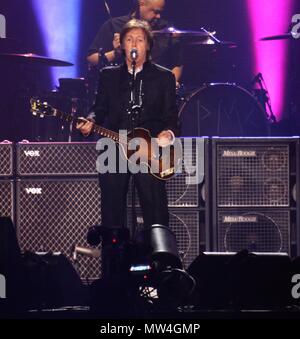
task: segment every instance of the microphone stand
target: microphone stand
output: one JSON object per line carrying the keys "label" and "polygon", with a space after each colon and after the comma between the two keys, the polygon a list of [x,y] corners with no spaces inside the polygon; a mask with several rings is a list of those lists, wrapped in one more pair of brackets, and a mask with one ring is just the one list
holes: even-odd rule
{"label": "microphone stand", "polygon": [[258,83],[259,87],[262,92],[264,96],[264,98],[263,99],[268,108],[269,112],[269,114],[268,118],[272,123],[276,123],[276,118],[273,112],[272,107],[270,102],[270,98],[268,92],[266,88],[267,87],[263,85],[264,80],[262,74],[260,73],[254,77],[254,82]]}
{"label": "microphone stand", "polygon": [[276,123],[276,118],[274,114],[271,106],[269,94],[262,82],[262,79],[264,82],[264,80],[261,74],[258,79],[258,83],[260,87],[264,92],[266,99],[266,103],[269,110],[269,118],[272,123]]}
{"label": "microphone stand", "polygon": [[[130,109],[128,112],[128,116],[130,119],[130,127],[133,139],[135,136],[135,131],[134,131],[137,126],[137,123],[139,119],[141,107],[140,102],[137,102],[136,87],[136,62],[134,59],[132,62],[132,73],[131,90],[131,94]],[[135,176],[136,175],[132,174],[132,179],[131,188],[132,192],[131,201],[132,226],[132,239],[136,239],[135,238],[137,227],[137,216],[135,206],[136,199],[136,195],[135,188],[136,188],[135,181]]]}

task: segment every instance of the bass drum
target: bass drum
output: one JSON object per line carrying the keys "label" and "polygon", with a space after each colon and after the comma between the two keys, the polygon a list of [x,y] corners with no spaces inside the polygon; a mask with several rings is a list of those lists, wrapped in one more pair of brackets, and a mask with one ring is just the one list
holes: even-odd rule
{"label": "bass drum", "polygon": [[232,137],[257,136],[269,136],[269,126],[266,113],[259,101],[246,90],[234,84],[224,83],[213,83],[202,86],[183,99],[179,111],[179,116],[182,128],[182,136],[209,136]]}

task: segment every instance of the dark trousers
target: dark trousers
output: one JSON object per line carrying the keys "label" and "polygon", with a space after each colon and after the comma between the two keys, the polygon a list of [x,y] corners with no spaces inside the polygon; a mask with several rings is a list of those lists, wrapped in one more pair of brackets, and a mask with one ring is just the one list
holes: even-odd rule
{"label": "dark trousers", "polygon": [[[99,174],[99,180],[101,191],[101,205],[102,225],[108,227],[121,227],[126,225],[127,207],[127,195],[131,173],[121,174],[107,174]],[[165,182],[156,178],[149,174],[138,173],[134,175],[135,183],[142,211],[144,222],[144,226],[148,227],[154,224],[161,224],[168,227],[169,219],[167,193],[165,187]]]}

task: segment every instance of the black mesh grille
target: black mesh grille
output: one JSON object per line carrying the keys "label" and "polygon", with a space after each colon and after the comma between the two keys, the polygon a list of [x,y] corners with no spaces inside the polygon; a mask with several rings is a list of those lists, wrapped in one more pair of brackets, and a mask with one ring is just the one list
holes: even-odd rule
{"label": "black mesh grille", "polygon": [[13,174],[13,155],[12,157],[13,148],[12,144],[0,144],[0,177],[5,176],[12,176]]}
{"label": "black mesh grille", "polygon": [[289,145],[281,145],[273,146],[267,143],[262,145],[234,145],[236,146],[217,145],[217,207],[248,207],[252,206],[267,207],[288,207],[290,202],[289,193]]}
{"label": "black mesh grille", "polygon": [[21,176],[38,176],[45,175],[49,176],[54,175],[68,175],[72,176],[77,175],[93,175],[97,174],[96,169],[96,162],[97,158],[96,143],[34,143],[30,144],[19,144],[17,147],[18,162],[17,167],[17,174]]}
{"label": "black mesh grille", "polygon": [[247,211],[218,211],[218,247],[220,251],[233,252],[237,252],[241,250],[246,249],[252,252],[284,252],[289,253],[290,245],[290,236],[289,232],[290,218],[290,212],[287,210],[265,210],[260,211],[251,210]]}
{"label": "black mesh grille", "polygon": [[0,216],[4,216],[13,218],[13,181],[7,181],[9,180],[5,181],[0,181]]}

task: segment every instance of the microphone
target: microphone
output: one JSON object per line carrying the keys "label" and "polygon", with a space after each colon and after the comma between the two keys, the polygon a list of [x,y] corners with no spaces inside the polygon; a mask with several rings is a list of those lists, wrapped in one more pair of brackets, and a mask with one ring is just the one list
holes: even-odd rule
{"label": "microphone", "polygon": [[257,77],[259,80],[263,80],[263,76],[262,73],[258,73],[257,76]]}
{"label": "microphone", "polygon": [[253,84],[261,82],[259,81],[264,79],[263,78],[262,73],[259,73],[253,78],[252,83]]}
{"label": "microphone", "polygon": [[138,57],[138,52],[136,48],[132,48],[134,49],[131,49],[130,54],[132,61],[136,61],[136,60]]}

